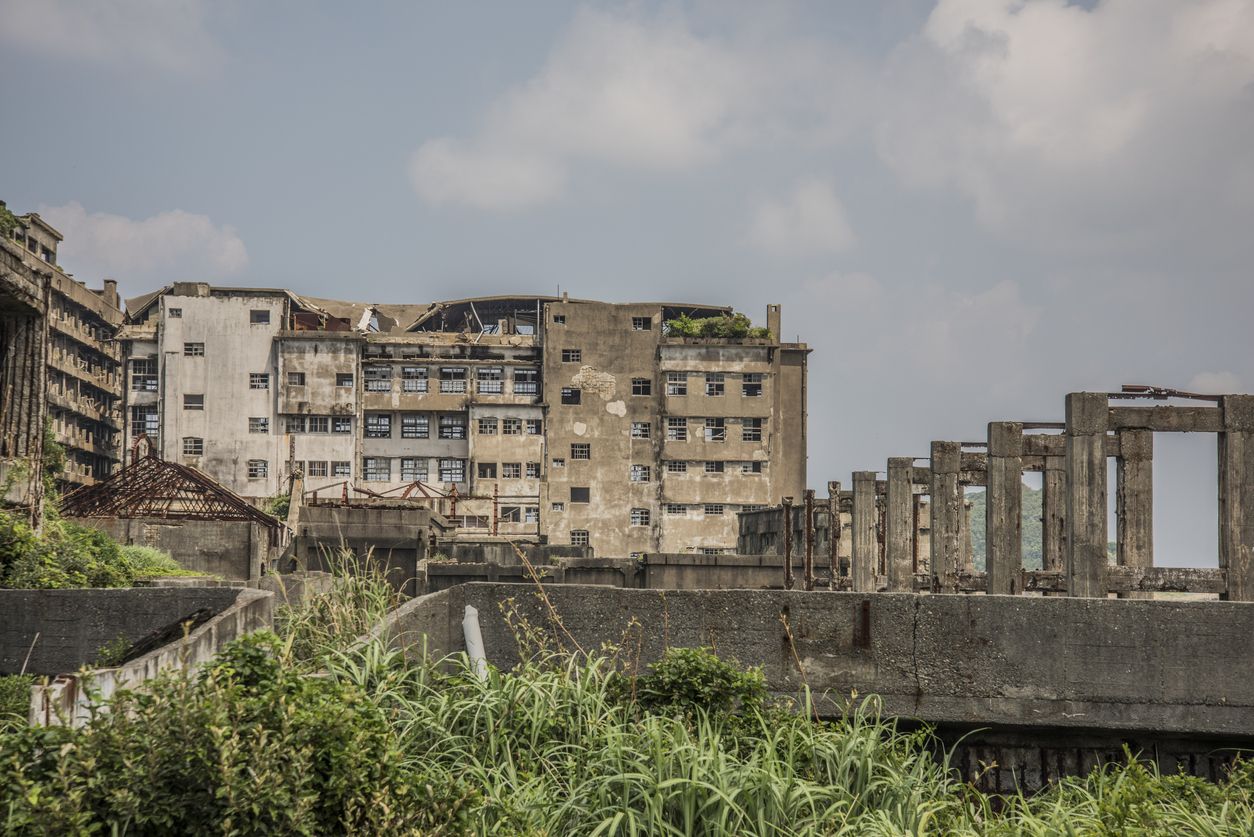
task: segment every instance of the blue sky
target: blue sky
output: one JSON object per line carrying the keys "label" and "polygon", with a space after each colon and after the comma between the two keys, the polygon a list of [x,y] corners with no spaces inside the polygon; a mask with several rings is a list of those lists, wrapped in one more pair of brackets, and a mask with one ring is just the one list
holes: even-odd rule
{"label": "blue sky", "polygon": [[[981,438],[988,419],[1057,419],[1066,390],[1115,388],[1126,381],[1237,392],[1254,386],[1254,275],[1254,1],[1114,0],[1071,5],[1057,0],[972,0],[786,3],[245,3],[234,0],[0,0],[0,98],[6,118],[0,194],[17,212],[37,208],[66,234],[63,264],[90,283],[112,275],[131,296],[175,280],[286,287],[309,294],[379,301],[414,301],[513,291],[727,303],[762,318],[767,302],[783,303],[785,336],[812,344],[810,481],[816,486],[899,455],[926,455],[930,438]],[[1158,546],[1162,563],[1213,564],[1214,457],[1210,438],[1159,439]]]}

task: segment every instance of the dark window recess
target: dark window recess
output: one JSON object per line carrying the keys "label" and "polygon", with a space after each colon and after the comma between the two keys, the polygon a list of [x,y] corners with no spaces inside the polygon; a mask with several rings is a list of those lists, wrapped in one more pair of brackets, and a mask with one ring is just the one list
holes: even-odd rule
{"label": "dark window recess", "polygon": [[590,487],[571,487],[570,492],[570,503],[581,503],[585,504],[590,502]]}
{"label": "dark window recess", "polygon": [[581,402],[581,390],[579,389],[566,387],[561,389],[561,403],[565,405],[579,405]]}
{"label": "dark window recess", "polygon": [[270,311],[266,309],[254,309],[250,311],[250,324],[269,324],[271,320],[270,317]]}

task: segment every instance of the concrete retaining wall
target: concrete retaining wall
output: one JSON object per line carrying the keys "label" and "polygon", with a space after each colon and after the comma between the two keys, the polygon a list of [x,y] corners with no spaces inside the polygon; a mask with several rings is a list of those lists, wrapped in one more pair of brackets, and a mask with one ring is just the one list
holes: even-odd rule
{"label": "concrete retaining wall", "polygon": [[256,580],[269,565],[271,556],[270,530],[259,523],[248,521],[219,521],[171,520],[156,518],[74,518],[75,522],[104,532],[121,544],[149,546],[166,551],[185,569],[216,575],[229,580]]}

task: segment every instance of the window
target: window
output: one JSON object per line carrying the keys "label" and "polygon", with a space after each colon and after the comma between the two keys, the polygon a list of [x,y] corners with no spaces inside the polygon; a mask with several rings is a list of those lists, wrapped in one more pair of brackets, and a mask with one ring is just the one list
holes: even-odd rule
{"label": "window", "polygon": [[271,312],[267,309],[254,309],[250,311],[250,324],[269,324],[271,319],[270,314]]}
{"label": "window", "polygon": [[204,410],[204,394],[184,394],[183,399],[183,410]]}
{"label": "window", "polygon": [[590,460],[590,443],[572,443],[571,448],[570,459],[575,460]]}
{"label": "window", "polygon": [[285,432],[290,434],[297,433],[304,433],[306,426],[306,416],[288,416],[285,420]]}
{"label": "window", "polygon": [[556,324],[566,324],[566,316],[563,314],[555,314],[553,317],[553,322]]}
{"label": "window", "polygon": [[351,477],[351,463],[347,461],[333,461],[331,465],[333,477]]}
{"label": "window", "polygon": [[307,432],[312,433],[327,433],[329,429],[329,425],[330,417],[326,416],[309,416],[308,421]]}
{"label": "window", "polygon": [[438,436],[442,439],[466,439],[466,418],[464,414],[440,415]]}
{"label": "window", "polygon": [[762,394],[762,387],[763,377],[762,373],[745,373],[742,377],[742,395],[745,397],[760,397]]}
{"label": "window", "polygon": [[171,318],[181,318],[183,313],[181,308],[176,307],[168,308],[168,316]]}
{"label": "window", "polygon": [[722,516],[724,513],[724,504],[704,504],[704,514],[707,516]]}
{"label": "window", "polygon": [[542,421],[538,419],[529,419],[525,420],[526,435],[540,435],[542,432]]}
{"label": "window", "polygon": [[264,434],[269,432],[269,421],[268,417],[250,417],[248,420],[248,427],[249,433]]}
{"label": "window", "polygon": [[365,437],[370,438],[391,438],[391,413],[367,413],[365,416]]}
{"label": "window", "polygon": [[440,372],[440,393],[466,393],[466,369],[463,367],[441,367]]}
{"label": "window", "polygon": [[136,359],[130,361],[131,381],[131,390],[138,392],[156,392],[158,388],[158,376],[157,361],[153,359]]}
{"label": "window", "polygon": [[725,550],[723,548],[711,547],[702,547],[699,553],[706,555],[718,555],[725,554]]}
{"label": "window", "polygon": [[268,390],[269,386],[269,377],[268,373],[250,373],[249,378],[249,388],[255,390]]}
{"label": "window", "polygon": [[651,395],[651,380],[646,378],[633,378],[631,382],[632,392],[632,396],[646,396]]}
{"label": "window", "polygon": [[457,526],[464,529],[484,529],[488,528],[488,517],[484,515],[462,515]]}
{"label": "window", "polygon": [[497,463],[480,462],[476,464],[476,475],[478,479],[497,479]]}
{"label": "window", "polygon": [[589,546],[589,534],[587,530],[570,530],[570,537],[571,545],[582,546]]}
{"label": "window", "polygon": [[687,419],[684,417],[667,417],[667,441],[685,441],[688,439],[687,428]]}
{"label": "window", "polygon": [[366,392],[390,392],[392,387],[391,380],[391,368],[387,366],[366,366],[363,370]]}
{"label": "window", "polygon": [[502,367],[480,367],[477,371],[477,391],[481,394],[501,394],[504,390]]}
{"label": "window", "polygon": [[363,479],[366,481],[390,481],[391,477],[390,467],[391,459],[384,457],[365,457],[363,460]]}
{"label": "window", "polygon": [[590,487],[570,487],[570,502],[585,504],[590,502]]}
{"label": "window", "polygon": [[328,474],[328,463],[325,461],[309,461],[306,473],[311,477],[326,477]]}
{"label": "window", "polygon": [[465,460],[459,459],[439,459],[439,477],[441,482],[452,483],[465,482]]}
{"label": "window", "polygon": [[406,366],[402,368],[402,388],[404,392],[423,393],[428,392],[428,370],[424,367]]}
{"label": "window", "polygon": [[632,331],[645,331],[650,330],[651,324],[651,317],[635,316],[631,318]]}
{"label": "window", "polygon": [[682,504],[677,504],[669,503],[664,505],[664,513],[669,516],[684,516],[687,512],[687,507]]}
{"label": "window", "polygon": [[477,432],[481,435],[496,435],[499,421],[495,418],[479,418],[477,424]]}
{"label": "window", "polygon": [[521,514],[522,510],[520,506],[501,506],[499,518],[499,522],[506,523],[517,523],[521,522]]}
{"label": "window", "polygon": [[133,406],[131,410],[132,436],[137,437],[142,434],[146,435],[155,442],[158,436],[158,408],[154,405],[144,405],[142,406]]}
{"label": "window", "polygon": [[651,424],[647,422],[632,422],[630,432],[631,438],[646,439],[651,438]]}
{"label": "window", "polygon": [[247,460],[247,476],[251,479],[267,478],[268,474],[268,462],[265,460]]}
{"label": "window", "polygon": [[551,510],[557,512],[561,512],[565,510],[565,503],[560,501],[551,503]]}
{"label": "window", "polygon": [[552,458],[552,468],[564,468],[566,464],[565,458]]}
{"label": "window", "polygon": [[538,478],[541,476],[540,471],[540,463],[536,462],[528,462],[526,465],[526,477],[530,479],[533,478]]}
{"label": "window", "polygon": [[646,483],[650,481],[650,466],[639,464],[631,464],[629,472],[630,481],[635,482]]}
{"label": "window", "polygon": [[562,349],[561,354],[561,362],[566,363],[580,363],[582,358],[582,353],[581,349]]}
{"label": "window", "polygon": [[416,413],[402,413],[401,418],[401,437],[411,439],[424,439],[429,438],[429,418],[426,414]]}
{"label": "window", "polygon": [[667,372],[667,385],[666,394],[669,396],[687,396],[687,372]]}
{"label": "window", "polygon": [[428,460],[425,458],[401,457],[400,466],[400,475],[401,479],[408,482],[425,481],[428,479]]}
{"label": "window", "polygon": [[647,526],[650,522],[650,510],[643,508],[632,508],[630,511],[630,525],[635,526]]}
{"label": "window", "polygon": [[182,451],[184,455],[193,455],[198,456],[204,454],[204,442],[203,438],[197,437],[184,437],[182,441]]}
{"label": "window", "polygon": [[522,435],[522,420],[515,418],[507,418],[502,420],[502,435]]}
{"label": "window", "polygon": [[538,394],[539,370],[532,368],[519,368],[514,370],[513,375],[513,392],[516,394]]}
{"label": "window", "polygon": [[667,473],[687,474],[687,462],[682,460],[668,460],[666,463],[666,469]]}
{"label": "window", "polygon": [[568,387],[561,388],[560,400],[561,404],[568,405],[579,405],[581,402],[581,390]]}
{"label": "window", "polygon": [[522,473],[522,467],[521,463],[501,463],[501,473],[502,479],[521,479]]}
{"label": "window", "polygon": [[722,461],[706,461],[704,464],[704,469],[705,473],[725,473],[725,463]]}
{"label": "window", "polygon": [[205,344],[202,342],[185,342],[183,349],[184,356],[191,357],[203,357],[205,354]]}
{"label": "window", "polygon": [[742,440],[758,442],[762,440],[762,418],[744,418],[742,421]]}
{"label": "window", "polygon": [[725,418],[705,418],[705,440],[708,442],[724,442],[726,438]]}
{"label": "window", "polygon": [[352,373],[336,373],[336,387],[343,388],[352,388],[354,385],[354,377]]}
{"label": "window", "polygon": [[528,506],[524,508],[524,523],[539,523],[539,506]]}
{"label": "window", "polygon": [[352,421],[351,417],[333,416],[331,424],[332,433],[344,434],[348,434],[352,432]]}
{"label": "window", "polygon": [[290,386],[306,386],[305,372],[287,372],[287,384]]}
{"label": "window", "polygon": [[705,392],[706,396],[723,396],[725,393],[724,373],[707,373],[705,376]]}
{"label": "window", "polygon": [[759,461],[743,462],[741,468],[741,473],[746,474],[758,474],[763,473],[763,462]]}
{"label": "window", "polygon": [[764,505],[758,504],[746,504],[741,507],[741,512],[754,512],[763,510],[768,507]]}

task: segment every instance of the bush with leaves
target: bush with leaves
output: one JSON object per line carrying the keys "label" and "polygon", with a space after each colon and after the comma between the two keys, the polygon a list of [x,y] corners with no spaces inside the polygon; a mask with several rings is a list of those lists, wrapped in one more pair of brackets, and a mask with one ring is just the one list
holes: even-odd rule
{"label": "bush with leaves", "polygon": [[677,318],[668,320],[666,324],[670,335],[703,338],[772,338],[769,328],[761,327],[753,327],[748,317],[740,312],[735,314],[705,318],[693,318],[683,313]]}

